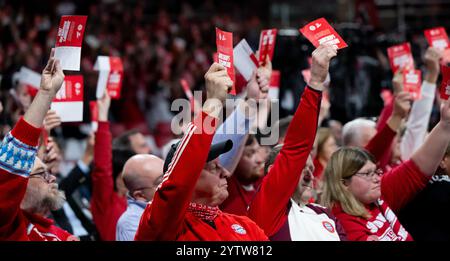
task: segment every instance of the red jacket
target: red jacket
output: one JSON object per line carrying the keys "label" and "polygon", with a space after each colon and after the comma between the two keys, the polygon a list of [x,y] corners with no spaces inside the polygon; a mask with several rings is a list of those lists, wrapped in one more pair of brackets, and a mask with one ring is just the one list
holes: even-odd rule
{"label": "red jacket", "polygon": [[5,137],[1,145],[0,156],[0,240],[31,241],[62,241],[69,240],[74,237],[66,231],[53,225],[53,221],[38,215],[28,213],[19,208],[24,197],[27,187],[29,174],[33,166],[36,155],[38,142],[41,130],[34,127],[21,118],[17,123],[13,130]]}
{"label": "red jacket", "polygon": [[108,122],[99,122],[98,129],[95,135],[94,160],[94,168],[92,174],[92,187],[91,210],[94,222],[102,240],[114,241],[117,222],[123,212],[125,212],[127,205],[126,197],[121,197],[114,191],[114,182],[112,172],[112,139]]}
{"label": "red jacket", "polygon": [[250,206],[249,215],[265,232],[270,237],[276,233],[286,221],[289,207],[290,200],[299,182],[300,177],[313,145],[316,133],[318,122],[318,117],[322,93],[307,87],[303,92],[300,103],[287,131],[283,146],[271,169],[265,177],[258,192],[255,197]]}
{"label": "red jacket", "polygon": [[155,193],[152,203],[147,206],[142,217],[134,240],[174,240],[178,241],[195,240],[209,241],[236,240],[268,240],[263,231],[252,221],[248,217],[234,215],[221,212],[214,220],[216,229],[187,211],[196,183],[205,164],[212,140],[215,131],[208,131],[203,128],[203,122],[212,122],[216,124],[215,119],[202,112],[193,124],[189,124],[185,135],[181,141],[169,167],[164,175],[163,180]]}

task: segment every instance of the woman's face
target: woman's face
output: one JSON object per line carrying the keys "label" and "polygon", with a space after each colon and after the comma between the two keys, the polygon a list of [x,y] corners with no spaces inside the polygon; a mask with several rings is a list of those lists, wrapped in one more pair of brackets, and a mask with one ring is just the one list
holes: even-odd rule
{"label": "woman's face", "polygon": [[324,160],[328,162],[331,157],[331,156],[337,149],[336,141],[334,137],[331,134],[323,144],[322,151],[321,149],[320,157]]}
{"label": "woman's face", "polygon": [[381,173],[377,172],[377,168],[375,164],[371,161],[367,161],[365,165],[355,174],[348,179],[346,179],[344,183],[349,191],[354,195],[356,199],[357,199],[364,204],[370,204],[375,202],[381,195],[380,185],[381,177]]}

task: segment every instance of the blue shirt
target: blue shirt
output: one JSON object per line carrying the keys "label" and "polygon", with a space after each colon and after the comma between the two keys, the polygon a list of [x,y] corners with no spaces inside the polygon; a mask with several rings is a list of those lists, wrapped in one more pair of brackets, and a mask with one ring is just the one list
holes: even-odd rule
{"label": "blue shirt", "polygon": [[147,202],[136,200],[128,196],[128,203],[127,210],[122,214],[117,223],[116,230],[116,241],[133,241],[140,222],[141,217],[147,205]]}

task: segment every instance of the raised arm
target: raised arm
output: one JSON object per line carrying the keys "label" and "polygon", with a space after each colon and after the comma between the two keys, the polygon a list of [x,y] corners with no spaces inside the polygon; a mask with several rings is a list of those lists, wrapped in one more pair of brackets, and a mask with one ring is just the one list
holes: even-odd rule
{"label": "raised arm", "polygon": [[411,156],[420,146],[424,141],[428,126],[433,106],[436,90],[436,84],[440,69],[439,61],[442,55],[442,52],[430,46],[426,51],[424,59],[427,70],[421,88],[421,99],[414,102],[406,126],[406,130],[400,145],[401,156],[404,161],[408,160]]}
{"label": "raised arm", "polygon": [[43,121],[52,101],[62,84],[64,77],[59,61],[54,59],[54,50],[52,50],[49,60],[42,74],[40,89],[37,94],[29,109],[21,119],[17,123],[13,130],[5,136],[0,148],[0,239],[15,239],[10,236],[19,235],[12,228],[13,224],[18,221],[16,219],[20,210],[20,204],[25,194],[29,175],[34,163],[39,138]]}
{"label": "raised arm", "polygon": [[278,229],[286,210],[290,198],[294,192],[313,145],[316,133],[321,99],[324,86],[323,84],[327,75],[330,61],[332,57],[336,56],[337,50],[330,46],[320,46],[312,53],[311,79],[309,85],[304,91],[298,108],[288,129],[283,147],[263,182],[259,191],[250,206],[249,215],[265,232],[269,236],[273,235]]}
{"label": "raised arm", "polygon": [[208,99],[203,107],[203,111],[193,122],[189,124],[185,135],[181,140],[170,164],[163,178],[162,182],[156,190],[152,203],[146,207],[141,219],[140,224],[134,240],[175,240],[180,232],[181,227],[198,178],[205,164],[215,129],[216,122],[228,89],[233,85],[227,74],[225,68],[221,65],[214,63],[205,76]]}
{"label": "raised arm", "polygon": [[[264,104],[270,103],[268,95],[269,83],[272,71],[272,66],[268,56],[265,65],[258,68],[247,85],[246,96],[246,101],[241,101],[236,108],[230,115],[222,125],[220,125],[213,139],[213,144],[231,139],[233,143],[233,147],[229,152],[222,154],[219,158],[221,165],[227,169],[231,173],[233,173],[242,155],[247,135],[250,131],[252,127],[258,125],[257,121],[262,124],[266,124],[268,113],[266,110],[262,115],[256,115],[262,107],[268,107]],[[257,102],[260,106],[257,112],[256,108]]]}

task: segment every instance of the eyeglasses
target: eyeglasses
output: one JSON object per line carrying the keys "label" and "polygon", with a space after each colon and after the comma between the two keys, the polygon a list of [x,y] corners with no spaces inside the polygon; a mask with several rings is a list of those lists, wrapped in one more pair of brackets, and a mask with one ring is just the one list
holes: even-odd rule
{"label": "eyeglasses", "polygon": [[53,175],[51,174],[46,170],[43,171],[35,173],[29,175],[29,178],[40,178],[44,179],[48,184],[51,180]]}
{"label": "eyeglasses", "polygon": [[381,169],[376,169],[376,170],[368,172],[358,172],[353,175],[359,175],[359,176],[368,180],[372,179],[376,176],[381,177],[384,173],[385,172]]}

